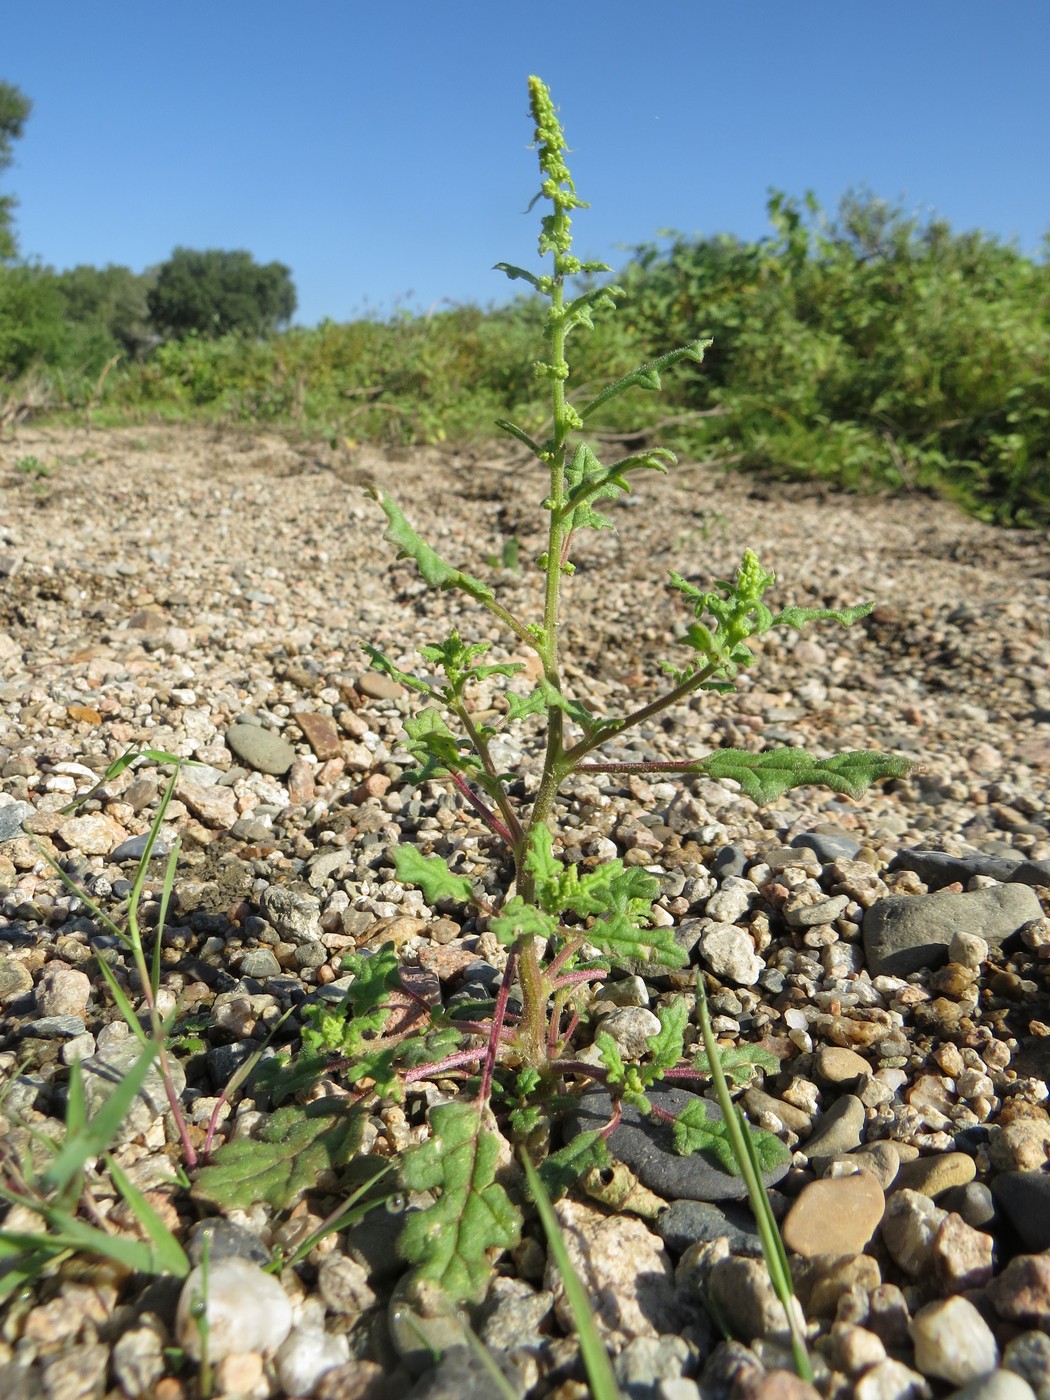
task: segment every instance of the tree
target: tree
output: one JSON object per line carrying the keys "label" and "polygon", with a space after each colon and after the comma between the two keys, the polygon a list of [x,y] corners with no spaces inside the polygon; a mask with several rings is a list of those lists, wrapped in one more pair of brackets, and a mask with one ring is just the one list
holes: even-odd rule
{"label": "tree", "polygon": [[[25,122],[31,110],[31,102],[16,86],[0,81],[0,173],[7,169],[13,162],[12,144],[22,136]],[[16,253],[16,246],[13,230],[13,211],[17,203],[13,196],[4,195],[0,197],[0,260],[5,261],[12,259]]]}
{"label": "tree", "polygon": [[178,337],[194,334],[211,339],[232,332],[255,336],[273,332],[289,321],[296,308],[296,294],[289,268],[279,262],[257,265],[249,252],[176,248],[169,260],[158,268],[156,281],[146,295],[153,327],[162,334]]}
{"label": "tree", "polygon": [[147,296],[152,280],[151,273],[136,274],[127,267],[109,264],[104,268],[80,265],[56,274],[56,284],[65,302],[67,320],[76,326],[103,329],[112,340],[114,347],[133,357],[142,352],[154,338],[150,326]]}

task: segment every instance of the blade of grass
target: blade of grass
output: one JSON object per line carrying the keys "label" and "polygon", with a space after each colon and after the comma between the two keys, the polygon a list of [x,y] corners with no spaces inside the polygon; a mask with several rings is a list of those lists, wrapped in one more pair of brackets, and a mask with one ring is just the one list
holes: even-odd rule
{"label": "blade of grass", "polygon": [[594,1400],[624,1400],[617,1384],[610,1360],[594,1323],[592,1305],[581,1282],[575,1272],[559,1225],[549,1198],[537,1171],[525,1152],[521,1157],[528,1185],[547,1238],[550,1249],[562,1278],[579,1337],[581,1351]]}
{"label": "blade of grass", "polygon": [[111,1156],[107,1154],[106,1163],[115,1186],[133,1211],[136,1219],[148,1236],[153,1248],[156,1267],[153,1272],[185,1277],[190,1272],[190,1262],[178,1241],[145,1196],[128,1178]]}
{"label": "blade of grass", "polygon": [[722,1066],[709,1015],[702,973],[697,974],[697,1012],[713,1085],[727,1126],[727,1131],[739,1171],[747,1186],[749,1200],[760,1235],[766,1265],[776,1294],[784,1308],[789,1329],[796,1372],[800,1378],[813,1383],[813,1373],[805,1343],[795,1315],[793,1285],[785,1250],[762,1177],[753,1142],[738,1108],[732,1099]]}
{"label": "blade of grass", "polygon": [[60,1191],[82,1170],[89,1159],[101,1156],[111,1145],[127,1112],[145,1080],[158,1052],[158,1046],[150,1041],[118,1084],[101,1109],[82,1124],[79,1131],[67,1133],[65,1141],[55,1159],[39,1179],[42,1189]]}

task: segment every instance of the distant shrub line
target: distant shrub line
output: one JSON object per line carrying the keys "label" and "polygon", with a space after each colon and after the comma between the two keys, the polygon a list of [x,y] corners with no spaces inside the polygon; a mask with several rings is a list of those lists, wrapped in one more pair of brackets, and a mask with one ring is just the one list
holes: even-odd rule
{"label": "distant shrub line", "polygon": [[[1050,524],[1050,266],[980,233],[954,233],[940,220],[920,225],[877,198],[848,196],[830,220],[809,196],[799,203],[777,194],[769,202],[772,233],[757,241],[675,235],[637,249],[617,278],[630,294],[616,317],[603,321],[580,348],[574,386],[624,371],[667,344],[710,335],[715,340],[702,366],[681,373],[663,396],[616,400],[596,430],[643,435],[660,423],[662,440],[694,458],[854,489],[925,489],[949,496],[980,517],[1006,524]],[[284,425],[330,437],[398,445],[488,437],[495,418],[509,416],[541,435],[546,411],[542,382],[523,369],[544,313],[538,297],[487,310],[467,305],[425,316],[408,313],[261,336],[191,336],[144,348],[114,268],[112,318],[124,315],[124,340],[103,319],[70,320],[68,289],[63,314],[55,316],[56,287],[27,267],[0,267],[0,377],[7,400],[29,397],[45,409],[94,407],[97,422],[193,417]]]}

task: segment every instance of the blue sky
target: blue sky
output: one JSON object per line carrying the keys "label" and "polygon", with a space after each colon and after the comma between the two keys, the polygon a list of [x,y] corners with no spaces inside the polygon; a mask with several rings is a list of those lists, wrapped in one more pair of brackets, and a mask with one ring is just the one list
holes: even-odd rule
{"label": "blue sky", "polygon": [[865,187],[923,216],[936,212],[958,229],[981,228],[1036,254],[1050,223],[1050,110],[1045,90],[1050,31],[1048,0],[695,0],[563,0],[526,4],[496,0],[280,0],[95,0],[36,0],[5,8],[0,74],[33,99],[34,111],[1,190],[15,194],[21,251],[57,268],[114,262],[140,269],[167,258],[174,247],[242,249],[289,264],[299,293],[299,322],[502,299],[513,289],[491,266],[502,259],[535,267],[535,217],[524,212],[538,184],[527,111],[526,77],[535,71],[550,85],[571,145],[578,192],[594,206],[576,218],[577,253],[613,262],[663,229],[757,237],[766,232],[765,201],[770,186],[798,196],[810,187],[830,209],[849,187]]}

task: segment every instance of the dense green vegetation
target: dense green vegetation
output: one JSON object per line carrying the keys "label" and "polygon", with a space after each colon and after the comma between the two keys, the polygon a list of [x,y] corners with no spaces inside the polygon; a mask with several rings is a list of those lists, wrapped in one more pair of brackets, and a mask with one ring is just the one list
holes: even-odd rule
{"label": "dense green vegetation", "polygon": [[[1050,266],[980,233],[955,233],[939,219],[920,224],[874,196],[847,196],[831,219],[808,197],[799,203],[777,193],[770,200],[771,233],[760,241],[676,236],[636,249],[617,279],[629,294],[615,318],[605,318],[579,351],[576,385],[633,367],[665,346],[708,335],[714,342],[703,366],[678,374],[665,395],[617,399],[601,430],[642,435],[660,421],[663,440],[694,457],[781,476],[815,477],[849,489],[930,489],[1001,523],[1050,523]],[[409,314],[277,332],[294,311],[294,288],[283,264],[257,266],[247,254],[176,250],[168,264],[140,275],[119,267],[55,272],[12,260],[0,261],[0,421],[32,406],[38,411],[90,407],[102,422],[190,416],[284,425],[333,438],[403,444],[488,436],[496,416],[511,416],[539,435],[545,431],[542,385],[530,371],[541,340],[543,308],[535,297],[487,310],[465,306],[425,316]],[[0,171],[29,109],[16,90],[0,86]],[[11,246],[10,200],[0,205],[0,238]]]}

